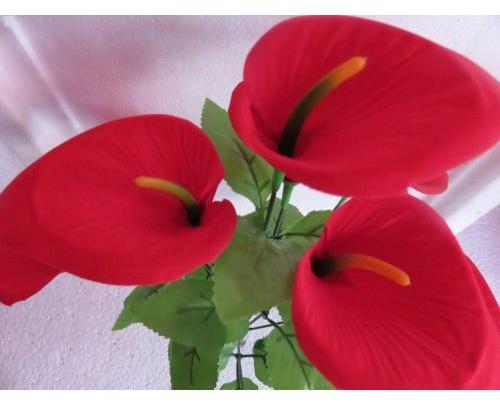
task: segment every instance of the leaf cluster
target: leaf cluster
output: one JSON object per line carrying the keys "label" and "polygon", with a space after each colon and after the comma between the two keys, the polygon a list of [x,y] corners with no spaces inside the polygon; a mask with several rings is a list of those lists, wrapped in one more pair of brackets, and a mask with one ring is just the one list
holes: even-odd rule
{"label": "leaf cluster", "polygon": [[[168,349],[172,389],[215,389],[220,372],[225,369],[231,359],[235,360],[235,380],[222,385],[221,389],[258,389],[257,385],[242,373],[241,359],[253,358],[256,378],[262,383],[276,389],[331,389],[330,385],[306,359],[295,338],[293,324],[290,318],[290,293],[295,269],[301,257],[317,240],[331,211],[313,211],[304,217],[294,205],[287,206],[283,228],[278,237],[270,237],[265,234],[263,228],[274,168],[243,145],[233,130],[226,111],[207,99],[203,108],[202,128],[212,141],[225,167],[225,180],[234,191],[248,198],[255,205],[255,212],[239,217],[236,232],[229,246],[214,263],[201,267],[175,282],[159,286],[135,288],[128,296],[113,329],[120,330],[138,322],[169,340]],[[240,346],[247,337],[248,331],[265,327],[271,330],[265,337],[256,341],[251,354],[242,354]],[[267,312],[277,305],[282,321],[274,321]],[[271,217],[271,225],[276,224],[277,210]]]}

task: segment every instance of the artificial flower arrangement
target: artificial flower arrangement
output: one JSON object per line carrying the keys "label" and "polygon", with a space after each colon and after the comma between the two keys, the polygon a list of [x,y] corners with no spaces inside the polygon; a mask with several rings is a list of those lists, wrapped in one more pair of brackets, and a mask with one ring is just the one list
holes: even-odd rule
{"label": "artificial flower arrangement", "polygon": [[[253,359],[255,374],[260,382],[274,389],[449,388],[500,388],[500,317],[497,302],[475,266],[463,252],[442,218],[426,204],[407,194],[409,186],[426,193],[440,193],[447,188],[447,171],[485,151],[500,139],[500,84],[482,69],[459,54],[401,29],[364,19],[340,16],[289,18],[261,36],[246,58],[242,81],[233,91],[228,113],[209,99],[204,103],[201,128],[183,119],[166,115],[141,115],[108,122],[64,142],[24,170],[0,195],[0,302],[9,305],[32,296],[62,271],[106,284],[139,286],[127,297],[114,327],[115,331],[139,322],[167,339],[172,389],[215,389],[219,373],[233,360],[236,378],[221,389],[257,389],[257,385],[243,373],[242,359]],[[296,182],[343,198],[332,210],[313,211],[304,216],[289,200]],[[231,202],[213,200],[221,180],[253,203],[255,212],[238,217]],[[243,354],[240,346],[252,331],[264,328],[268,331]]]}

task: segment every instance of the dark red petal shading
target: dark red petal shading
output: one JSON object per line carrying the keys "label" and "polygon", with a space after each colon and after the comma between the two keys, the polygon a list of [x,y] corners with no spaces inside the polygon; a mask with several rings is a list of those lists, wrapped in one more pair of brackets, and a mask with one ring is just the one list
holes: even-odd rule
{"label": "dark red petal shading", "polygon": [[[431,208],[415,198],[407,196],[384,200],[350,200],[332,215],[320,240],[301,261],[295,277],[292,299],[293,318],[298,341],[311,362],[337,387],[346,389],[371,388],[375,389],[496,388],[500,387],[500,334],[489,312],[470,265],[446,224]],[[330,274],[321,280],[311,270],[311,258],[323,258],[347,253],[366,254],[386,261],[405,271],[411,277],[411,286],[403,287],[373,273],[357,269],[348,269]]]}
{"label": "dark red petal shading", "polygon": [[[213,261],[223,250],[231,238],[236,224],[236,214],[230,201],[213,202],[212,198],[223,176],[223,167],[212,144],[199,128],[182,119],[161,115],[145,115],[118,120],[101,125],[73,138],[47,154],[16,178],[0,196],[1,239],[20,254],[48,266],[99,282],[126,285],[154,284],[174,280],[205,263]],[[199,226],[189,226],[182,203],[168,193],[139,187],[133,182],[137,176],[151,176],[174,181],[192,193],[203,209]]]}
{"label": "dark red petal shading", "polygon": [[[260,39],[248,54],[245,65],[243,83],[234,91],[230,107],[231,120],[242,140],[251,148],[292,179],[326,192],[354,196],[379,196],[405,193],[409,186],[443,175],[448,170],[478,155],[498,141],[500,121],[500,84],[481,68],[457,53],[411,33],[375,21],[345,16],[307,16],[287,20],[275,26]],[[343,62],[355,56],[367,57],[366,68],[331,92],[310,114],[301,132],[293,158],[283,157],[277,153],[277,143],[288,119],[298,102],[324,75]]]}

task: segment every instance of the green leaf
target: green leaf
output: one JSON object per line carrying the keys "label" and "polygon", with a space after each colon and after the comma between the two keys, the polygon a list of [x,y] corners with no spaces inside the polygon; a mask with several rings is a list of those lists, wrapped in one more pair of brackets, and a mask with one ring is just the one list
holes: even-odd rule
{"label": "green leaf", "polygon": [[224,345],[220,353],[219,357],[218,368],[219,372],[225,369],[231,357],[232,353],[238,345],[238,341],[234,341],[236,342],[227,343]]}
{"label": "green leaf", "polygon": [[197,279],[185,278],[176,282],[166,285],[148,297],[131,306],[130,311],[137,322],[141,322],[160,335],[170,339],[169,353],[172,387],[176,389],[214,389],[217,378],[217,373],[225,367],[238,341],[244,337],[248,330],[248,317],[224,325],[217,316],[214,305],[211,299],[213,282],[206,279]]}
{"label": "green leaf", "polygon": [[186,279],[196,279],[207,280],[211,278],[212,272],[212,267],[208,264],[207,264],[191,272],[184,277]]}
{"label": "green leaf", "polygon": [[211,281],[195,279],[184,279],[164,286],[146,299],[131,306],[131,312],[146,326],[164,337],[171,339],[186,346],[214,345],[222,347],[226,339],[227,331],[217,315],[212,299],[212,288],[213,284]]}
{"label": "green leaf", "polygon": [[134,323],[140,322],[139,321],[136,316],[130,310],[133,305],[141,301],[145,300],[151,295],[158,291],[163,285],[147,287],[138,287],[133,290],[127,297],[124,301],[124,307],[122,311],[116,321],[112,329],[114,331],[123,329]]}
{"label": "green leaf", "polygon": [[284,237],[291,238],[291,237],[300,236],[308,238],[319,238],[323,230],[324,225],[333,212],[330,210],[320,210],[318,211],[313,211],[308,214],[289,228],[284,234]]}
{"label": "green leaf", "polygon": [[[289,298],[293,275],[299,260],[308,248],[312,246],[313,240],[304,237],[276,239],[266,238],[263,232],[263,211],[257,211],[251,214],[239,218],[237,229],[230,245],[215,263],[214,276],[214,300],[219,316],[224,321],[228,322],[245,317],[269,308]],[[298,210],[290,205],[287,210],[292,223],[297,216]],[[290,225],[285,221],[285,229]]]}
{"label": "green leaf", "polygon": [[218,378],[218,367],[220,348],[212,346],[191,347],[183,345],[171,340],[169,344],[168,353],[170,365],[171,384],[173,389],[214,389]]}
{"label": "green leaf", "polygon": [[234,321],[226,323],[222,323],[226,326],[226,340],[225,338],[226,343],[232,343],[240,341],[243,337],[247,334],[249,326],[249,321],[248,316],[244,317],[244,318]]}
{"label": "green leaf", "polygon": [[269,384],[275,389],[322,389],[320,390],[332,389],[331,385],[307,359],[301,350],[296,340],[293,325],[290,318],[290,303],[286,302],[278,307],[283,323],[279,328],[275,328],[264,340],[265,348],[267,352],[267,363],[269,375]]}
{"label": "green leaf", "polygon": [[269,374],[267,364],[267,353],[264,341],[260,339],[255,342],[253,349],[253,354],[257,356],[253,358],[254,362],[254,369],[256,377],[264,384],[269,385]]}
{"label": "green leaf", "polygon": [[283,302],[277,306],[278,311],[280,315],[282,323],[284,324],[294,324],[292,323],[291,314],[291,303],[289,300]]}
{"label": "green leaf", "polygon": [[248,198],[255,205],[256,209],[262,208],[271,190],[271,184],[273,169],[268,163],[261,158],[250,151],[240,140],[234,130],[229,119],[226,111],[209,99],[206,99],[203,109],[201,122],[202,128],[209,136],[216,148],[225,168],[225,180],[234,191]]}
{"label": "green leaf", "polygon": [[[242,380],[242,389],[245,390],[258,390],[258,386],[251,380],[248,378],[244,377]],[[220,389],[223,390],[235,390],[239,389],[237,380],[234,381],[229,383],[225,383]]]}
{"label": "green leaf", "polygon": [[219,370],[225,366],[238,341],[245,335],[248,329],[248,317],[243,319],[224,325],[217,316],[214,305],[211,299],[213,283],[206,279],[192,279],[187,277],[176,282],[165,285],[147,298],[134,303],[130,310],[135,319],[162,336],[170,338],[169,354],[172,389],[211,389],[215,388]]}

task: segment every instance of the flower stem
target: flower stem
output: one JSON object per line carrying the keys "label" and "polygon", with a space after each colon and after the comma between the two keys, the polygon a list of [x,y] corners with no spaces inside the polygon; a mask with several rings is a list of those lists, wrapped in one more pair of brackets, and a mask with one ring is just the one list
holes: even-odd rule
{"label": "flower stem", "polygon": [[273,238],[277,237],[281,233],[282,225],[283,225],[286,208],[290,200],[293,189],[295,187],[296,183],[285,180],[283,189],[282,196],[281,204],[279,213],[275,228],[273,234]]}
{"label": "flower stem", "polygon": [[271,194],[267,209],[264,225],[264,231],[267,235],[269,229],[269,225],[271,221],[277,193],[284,179],[284,174],[276,169],[275,168],[272,181],[271,190]]}
{"label": "flower stem", "polygon": [[264,232],[267,234],[268,231],[272,213],[274,208],[276,197],[276,192],[272,190],[266,214],[264,226]]}

